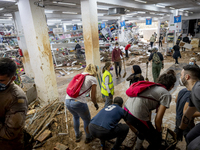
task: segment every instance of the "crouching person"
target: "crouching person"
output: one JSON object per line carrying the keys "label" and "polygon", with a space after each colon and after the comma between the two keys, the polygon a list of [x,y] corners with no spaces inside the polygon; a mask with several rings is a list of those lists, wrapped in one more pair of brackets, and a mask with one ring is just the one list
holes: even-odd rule
{"label": "crouching person", "polygon": [[124,120],[125,116],[125,112],[123,108],[122,110],[123,100],[121,97],[115,97],[114,102],[113,104],[106,107],[101,110],[91,121],[89,125],[89,130],[92,136],[93,136],[100,139],[101,141],[101,145],[103,148],[104,150],[105,146],[105,142],[106,140],[110,140],[116,138],[118,138],[117,139],[112,150],[117,150],[121,147],[120,146],[128,134],[129,128],[126,124],[117,123],[123,118]]}

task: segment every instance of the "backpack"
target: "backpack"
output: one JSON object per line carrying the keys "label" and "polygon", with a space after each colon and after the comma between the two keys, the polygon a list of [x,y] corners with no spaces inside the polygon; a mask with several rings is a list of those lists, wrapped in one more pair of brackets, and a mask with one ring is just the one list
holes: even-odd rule
{"label": "backpack", "polygon": [[[150,87],[155,86],[160,86],[164,88],[165,88],[165,86],[161,84],[156,83],[147,81],[140,81],[133,83],[126,91],[127,96],[132,97],[138,97],[139,94],[148,89],[150,89]],[[146,98],[148,97],[143,97]]]}
{"label": "backpack", "polygon": [[153,62],[156,64],[160,64],[161,61],[159,56],[158,55],[156,51],[153,55]]}
{"label": "backpack", "polygon": [[85,77],[90,74],[84,74],[86,75],[82,74],[77,74],[72,80],[69,84],[66,90],[66,92],[70,97],[75,98],[76,98],[82,95],[91,89],[91,87],[85,91],[83,93],[79,94],[82,86],[85,80]]}

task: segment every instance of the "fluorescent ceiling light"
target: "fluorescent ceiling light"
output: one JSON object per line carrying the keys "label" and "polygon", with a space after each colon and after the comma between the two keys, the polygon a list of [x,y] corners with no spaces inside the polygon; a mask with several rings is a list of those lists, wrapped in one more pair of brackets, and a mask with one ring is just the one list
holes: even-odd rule
{"label": "fluorescent ceiling light", "polygon": [[97,8],[97,9],[108,10],[108,8],[98,7]]}
{"label": "fluorescent ceiling light", "polygon": [[63,12],[61,13],[70,14],[77,14],[77,12]]}
{"label": "fluorescent ceiling light", "polygon": [[127,10],[127,12],[130,12],[130,10]]}
{"label": "fluorescent ceiling light", "polygon": [[136,12],[140,14],[145,14],[147,12],[140,11]]}
{"label": "fluorescent ceiling light", "polygon": [[72,21],[82,21],[79,19],[72,19]]}
{"label": "fluorescent ceiling light", "polygon": [[185,16],[188,16],[188,13],[185,13]]}
{"label": "fluorescent ceiling light", "polygon": [[159,4],[155,4],[155,6],[163,8],[165,8],[165,6]]}
{"label": "fluorescent ceiling light", "polygon": [[0,11],[4,9],[5,8],[0,8]]}
{"label": "fluorescent ceiling light", "polygon": [[190,12],[188,11],[184,11],[188,13]]}
{"label": "fluorescent ceiling light", "polygon": [[154,12],[150,12],[150,14],[156,14]]}
{"label": "fluorescent ceiling light", "polygon": [[168,7],[171,9],[176,9],[173,7]]}
{"label": "fluorescent ceiling light", "polygon": [[9,13],[10,14],[4,14],[4,16],[8,16],[9,17],[13,15]]}
{"label": "fluorescent ceiling light", "polygon": [[143,3],[147,3],[147,1],[139,0],[134,0],[137,2]]}
{"label": "fluorescent ceiling light", "polygon": [[104,21],[109,21],[107,20],[101,20]]}
{"label": "fluorescent ceiling light", "polygon": [[100,14],[99,12],[98,16],[104,16],[104,14]]}
{"label": "fluorescent ceiling light", "polygon": [[179,9],[179,11],[184,11],[184,9]]}
{"label": "fluorescent ceiling light", "polygon": [[16,2],[16,0],[2,0],[0,1],[11,2]]}
{"label": "fluorescent ceiling light", "polygon": [[125,15],[134,15],[138,14],[136,11],[135,13],[130,13]]}
{"label": "fluorescent ceiling light", "polygon": [[49,10],[45,10],[45,13],[53,13],[53,11]]}
{"label": "fluorescent ceiling light", "polygon": [[53,3],[61,4],[68,5],[77,5],[73,3],[68,3],[62,2],[53,1]]}
{"label": "fluorescent ceiling light", "polygon": [[58,19],[52,19],[47,21],[54,22],[60,22],[62,20]]}
{"label": "fluorescent ceiling light", "polygon": [[157,15],[162,15],[162,16],[166,14],[161,13]]}
{"label": "fluorescent ceiling light", "polygon": [[129,15],[130,16],[125,16],[128,17],[133,17]]}

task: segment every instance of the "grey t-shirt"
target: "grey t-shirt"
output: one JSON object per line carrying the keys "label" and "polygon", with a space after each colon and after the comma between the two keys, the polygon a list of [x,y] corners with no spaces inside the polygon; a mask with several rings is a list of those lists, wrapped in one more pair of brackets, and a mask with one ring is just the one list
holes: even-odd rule
{"label": "grey t-shirt", "polygon": [[190,107],[196,107],[196,108],[200,113],[200,81],[199,81],[197,82],[196,82],[192,89],[191,94],[191,96],[189,104]]}
{"label": "grey t-shirt", "polygon": [[[171,100],[171,96],[169,92],[164,88],[159,86],[154,86],[147,90],[146,90],[140,94],[139,93],[139,97],[130,97],[125,104],[125,106],[132,114],[132,115],[141,120],[145,121],[149,121],[149,116],[151,111],[155,109],[160,105],[162,105],[166,107],[167,108],[169,108]],[[148,98],[142,98],[144,97],[148,97]],[[155,99],[153,100],[150,100],[152,99]]]}

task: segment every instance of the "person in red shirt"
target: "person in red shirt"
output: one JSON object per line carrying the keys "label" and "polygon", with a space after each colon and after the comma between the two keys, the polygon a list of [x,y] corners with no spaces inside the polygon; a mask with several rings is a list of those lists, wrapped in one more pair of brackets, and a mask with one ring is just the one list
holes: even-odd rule
{"label": "person in red shirt", "polygon": [[125,47],[126,57],[127,58],[129,58],[128,53],[129,48],[130,49],[132,42],[129,42],[127,46]]}
{"label": "person in red shirt", "polygon": [[[122,76],[121,75],[120,72],[121,74],[122,63],[120,55],[123,57],[123,55],[121,49],[120,50],[119,45],[117,41],[115,44],[115,47],[112,52],[112,61],[113,61],[115,66],[116,78],[119,79],[117,78]],[[119,68],[119,73],[118,70],[118,66]]]}

